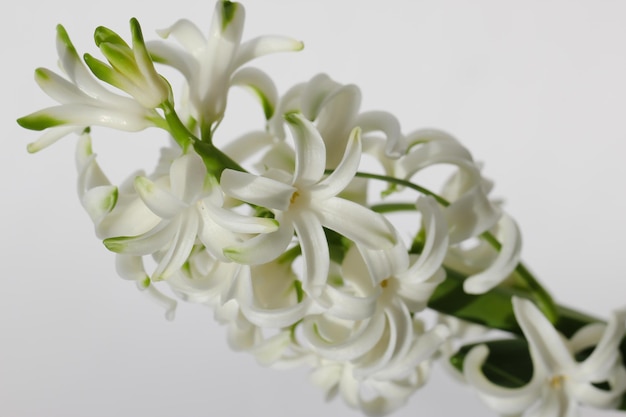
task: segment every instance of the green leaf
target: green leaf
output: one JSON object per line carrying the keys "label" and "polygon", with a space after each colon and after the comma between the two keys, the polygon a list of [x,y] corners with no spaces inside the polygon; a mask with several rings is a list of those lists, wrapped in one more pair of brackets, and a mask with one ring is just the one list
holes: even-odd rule
{"label": "green leaf", "polygon": [[57,126],[62,125],[68,123],[68,121],[56,118],[51,116],[44,111],[46,110],[42,110],[23,117],[17,119],[17,123],[22,127],[30,130],[41,131],[48,128]]}
{"label": "green leaf", "polygon": [[[509,388],[518,388],[524,386],[531,380],[533,373],[533,367],[526,340],[518,338],[485,342],[480,344],[485,344],[489,349],[489,355],[482,368],[482,371],[489,380],[497,385]],[[478,344],[463,346],[450,360],[454,367],[462,373],[463,369],[464,360],[468,352]]]}
{"label": "green leaf", "polygon": [[351,242],[343,236],[336,232],[330,229],[324,228],[324,232],[328,243],[329,251],[331,260],[338,264],[342,264],[344,258],[347,252],[351,245]]}

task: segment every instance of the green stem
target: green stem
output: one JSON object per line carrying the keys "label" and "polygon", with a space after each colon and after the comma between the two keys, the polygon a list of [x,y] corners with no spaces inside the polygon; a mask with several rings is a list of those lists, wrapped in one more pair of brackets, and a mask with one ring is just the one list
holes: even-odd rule
{"label": "green stem", "polygon": [[[537,304],[544,314],[552,323],[556,323],[558,319],[558,309],[552,297],[549,293],[539,282],[522,262],[519,262],[515,269],[515,271],[527,287]],[[378,174],[363,172],[357,172],[356,177],[379,180],[409,188],[417,191],[422,194],[432,196],[438,203],[444,207],[448,207],[451,203],[446,199],[426,188],[418,185],[407,180]],[[480,236],[499,252],[502,245],[492,233],[487,231]],[[378,209],[386,210],[385,212],[393,211],[394,206],[389,205],[382,207],[379,204]],[[402,210],[406,209],[406,205],[401,204],[394,207]]]}
{"label": "green stem", "polygon": [[193,145],[194,150],[201,156],[208,171],[210,173],[219,178],[224,169],[233,169],[239,171],[246,171],[239,164],[212,144],[211,141],[203,141],[196,137],[182,122],[176,112],[172,103],[166,100],[161,107],[165,116],[170,134],[183,150],[183,152],[187,152],[189,145]]}
{"label": "green stem", "polygon": [[380,204],[373,205],[369,207],[372,211],[379,213],[386,213],[402,211],[414,211],[416,208],[415,203],[384,203]]}

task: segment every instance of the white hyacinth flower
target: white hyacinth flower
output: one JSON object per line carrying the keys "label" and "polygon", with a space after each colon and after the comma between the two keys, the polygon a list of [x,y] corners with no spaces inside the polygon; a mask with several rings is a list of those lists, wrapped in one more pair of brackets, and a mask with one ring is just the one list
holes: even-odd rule
{"label": "white hyacinth flower", "polygon": [[44,92],[61,104],[32,113],[17,120],[19,124],[28,129],[46,132],[35,142],[28,145],[28,152],[36,152],[50,145],[70,133],[83,131],[86,127],[97,125],[132,132],[142,130],[149,127],[162,125],[162,117],[151,107],[146,107],[133,98],[116,94],[108,90],[94,78],[80,58],[65,29],[60,24],[57,28],[57,48],[61,68],[69,80],[45,68],[40,68],[35,71],[35,79]]}
{"label": "white hyacinth flower", "polygon": [[199,122],[203,134],[210,131],[223,117],[230,85],[242,85],[250,88],[259,95],[268,118],[272,115],[277,95],[274,85],[266,74],[259,70],[250,68],[239,69],[253,59],[270,53],[286,51],[297,51],[303,48],[303,43],[286,37],[272,36],[263,36],[241,43],[245,14],[244,8],[241,4],[229,1],[219,1],[216,5],[207,38],[195,24],[185,19],[180,20],[170,27],[157,33],[164,38],[174,36],[183,48],[177,48],[161,41],[148,42],[148,48],[155,61],[174,67],[184,75],[188,85],[188,99],[192,107],[192,116]]}
{"label": "white hyacinth flower", "polygon": [[297,84],[285,93],[278,104],[277,111],[269,123],[270,132],[283,140],[285,137],[282,115],[293,112],[300,112],[309,120],[314,122],[324,140],[326,148],[326,169],[335,169],[341,160],[341,156],[346,146],[349,135],[353,128],[357,126],[361,129],[364,143],[375,137],[380,132],[384,137],[384,158],[397,158],[406,151],[406,143],[402,134],[399,122],[392,114],[381,111],[360,112],[361,98],[361,91],[356,85],[352,84],[343,85],[333,80],[327,74],[318,74],[306,83]]}
{"label": "white hyacinth flower", "polygon": [[[582,328],[568,340],[558,333],[547,319],[530,300],[514,297],[513,304],[516,318],[528,342],[533,366],[533,376],[529,383],[519,388],[506,388],[495,384],[488,380],[482,372],[481,368],[489,353],[486,345],[479,345],[470,351],[464,360],[464,374],[468,383],[476,389],[486,404],[502,415],[516,415],[562,417],[572,417],[577,415],[578,404],[600,408],[613,408],[618,405],[622,395],[626,390],[626,374],[618,347],[625,333],[626,311],[614,312],[607,325],[599,323],[591,324]],[[577,361],[575,354],[589,348],[594,348],[591,354],[581,362]],[[605,383],[606,387],[600,388],[596,384]]]}
{"label": "white hyacinth flower", "polygon": [[[129,204],[121,213],[111,212],[116,219],[109,227],[118,229],[136,230],[135,218],[142,217],[147,230],[137,235],[132,234],[110,237],[103,241],[110,251],[136,256],[153,255],[157,258],[158,264],[152,275],[152,280],[161,280],[166,279],[182,267],[191,253],[197,237],[204,244],[208,251],[218,259],[227,261],[222,252],[222,247],[240,242],[239,234],[272,232],[276,229],[277,223],[272,219],[263,219],[241,215],[221,207],[223,199],[219,185],[207,175],[206,168],[200,157],[192,152],[175,159],[171,165],[169,176],[159,178],[155,181],[143,176],[135,177],[134,188],[143,204]],[[151,212],[147,219],[141,213]]]}
{"label": "white hyacinth flower", "polygon": [[294,135],[296,156],[295,173],[271,171],[265,177],[227,169],[222,173],[221,184],[225,193],[242,201],[267,208],[273,212],[280,225],[276,232],[260,235],[239,245],[225,249],[225,254],[234,261],[247,264],[262,264],[277,258],[290,245],[295,230],[301,247],[304,265],[302,284],[305,291],[316,296],[321,294],[325,287],[329,269],[329,251],[323,227],[333,230],[351,240],[367,247],[382,249],[391,247],[395,242],[395,233],[382,216],[356,203],[336,197],[352,180],[357,170],[361,154],[359,129],[353,129],[341,163],[333,173],[324,178],[326,152],[323,140],[313,125],[301,115],[296,113],[285,116]]}
{"label": "white hyacinth flower", "polygon": [[97,45],[109,63],[109,65],[95,58],[89,54],[85,54],[84,60],[96,77],[128,93],[144,107],[150,109],[159,107],[170,98],[170,88],[168,82],[155,71],[154,64],[147,51],[140,26],[137,20],[133,18],[130,22],[132,37],[132,47],[127,44],[118,34],[107,28],[101,26],[96,29],[94,37]]}

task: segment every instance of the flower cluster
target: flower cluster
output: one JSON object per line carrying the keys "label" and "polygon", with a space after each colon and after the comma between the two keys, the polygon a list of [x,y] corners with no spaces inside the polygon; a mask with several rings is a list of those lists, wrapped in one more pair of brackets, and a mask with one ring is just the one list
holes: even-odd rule
{"label": "flower cluster", "polygon": [[[339,394],[348,404],[370,415],[384,415],[398,408],[427,381],[430,366],[436,358],[450,359],[466,336],[467,321],[474,321],[482,338],[491,326],[520,335],[512,340],[528,343],[533,369],[532,379],[516,389],[497,384],[480,371],[489,355],[486,345],[460,350],[465,368],[457,375],[475,387],[488,404],[503,415],[518,415],[537,402],[536,415],[570,415],[577,403],[615,408],[626,388],[626,375],[617,346],[624,335],[624,313],[617,314],[608,325],[581,322],[577,333],[567,341],[551,325],[563,314],[520,261],[521,239],[517,224],[490,195],[491,183],[481,175],[481,166],[461,143],[444,131],[425,129],[404,133],[396,117],[384,111],[362,111],[360,89],[320,74],[279,95],[271,77],[247,63],[269,53],[301,50],[302,43],[286,37],[266,36],[242,42],[244,8],[238,3],[219,1],[207,35],[187,19],[157,33],[164,39],[145,42],[138,21],[131,20],[132,43],[105,27],[96,28],[95,41],[106,62],[87,54],[81,59],[62,26],[57,27],[57,45],[62,75],[46,69],[36,69],[36,82],[58,104],[17,120],[26,129],[45,131],[28,149],[33,153],[74,132],[79,135],[76,156],[79,198],[107,249],[115,253],[117,272],[165,306],[167,318],[173,318],[178,299],[210,306],[228,330],[228,341],[234,349],[251,352],[262,364],[280,367],[306,364],[312,368],[312,379],[330,398]],[[119,185],[110,184],[92,149],[91,125],[129,131],[153,128],[165,130],[172,139],[152,173],[135,173]],[[221,120],[232,111],[228,99],[230,86],[245,86],[258,96],[267,121],[259,129],[225,141],[220,150],[215,144]],[[435,191],[414,182],[423,171],[444,164],[454,171]],[[182,74],[183,88],[178,94],[158,71],[159,65],[168,65]],[[574,355],[596,347],[581,363]]]}

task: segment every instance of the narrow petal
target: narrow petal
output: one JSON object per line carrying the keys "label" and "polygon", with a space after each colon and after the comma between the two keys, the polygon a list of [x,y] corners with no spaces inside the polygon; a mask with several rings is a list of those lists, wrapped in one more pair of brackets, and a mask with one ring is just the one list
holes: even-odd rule
{"label": "narrow petal", "polygon": [[317,213],[323,226],[333,230],[342,235],[358,243],[373,249],[389,249],[395,244],[396,240],[394,231],[382,215],[376,213],[363,206],[340,198],[335,197],[319,202],[315,200],[311,202],[312,209]]}
{"label": "narrow petal", "polygon": [[306,84],[302,85],[303,88],[298,91],[300,98],[299,102],[300,106],[299,108],[295,108],[292,110],[299,110],[309,120],[316,120],[323,107],[327,98],[335,91],[341,88],[341,84],[333,80],[327,75],[323,73],[320,73],[311,78]]}
{"label": "narrow petal", "polygon": [[356,296],[345,292],[330,286],[326,286],[319,299],[324,305],[325,309],[325,313],[341,319],[352,320],[361,320],[366,319],[372,316],[376,309],[376,302],[379,295],[375,293],[365,296]]}
{"label": "narrow petal", "polygon": [[103,244],[112,252],[138,256],[142,256],[155,253],[163,249],[168,243],[175,232],[176,223],[171,223],[163,222],[149,232],[136,236],[124,236],[107,238],[103,240]]}
{"label": "narrow petal", "polygon": [[193,55],[198,55],[206,46],[206,40],[203,34],[195,24],[186,19],[180,19],[168,28],[157,30],[157,34],[164,39],[169,37],[171,35],[181,44],[186,51]]}
{"label": "narrow petal", "polygon": [[328,244],[321,225],[315,214],[307,211],[302,211],[293,221],[294,227],[300,243],[302,253],[304,268],[302,279],[304,290],[314,296],[319,296],[325,288],[330,265]]}
{"label": "narrow petal", "polygon": [[199,62],[179,48],[167,44],[161,41],[149,41],[146,45],[152,59],[156,62],[173,67],[177,70],[184,76],[188,83],[192,81],[194,74],[198,72]]}
{"label": "narrow petal", "polygon": [[64,104],[43,109],[18,119],[21,126],[31,130],[42,130],[63,125],[70,125],[83,131],[84,127],[95,125],[114,128],[115,129],[132,132],[142,130],[153,125],[144,114],[138,115],[136,109],[115,108],[116,109],[84,104]]}
{"label": "narrow petal", "polygon": [[226,230],[237,233],[249,234],[268,233],[276,231],[279,225],[277,220],[269,218],[263,218],[240,214],[231,210],[213,206],[212,204],[207,204],[205,199],[198,202],[198,207],[206,223],[210,221],[215,223]]}
{"label": "narrow petal", "polygon": [[190,255],[197,236],[199,225],[199,217],[195,212],[191,212],[186,215],[181,216],[177,225],[177,230],[170,243],[169,247],[152,275],[152,280],[157,281],[164,280],[168,278],[182,267]]}
{"label": "narrow petal", "polygon": [[265,117],[268,121],[273,116],[278,100],[278,92],[272,79],[264,72],[256,68],[248,67],[239,70],[231,77],[231,85],[239,86],[250,89],[259,100],[263,108]]}
{"label": "narrow petal", "polygon": [[35,153],[51,145],[57,141],[71,133],[79,133],[83,130],[85,126],[64,125],[62,126],[57,126],[48,128],[36,141],[28,144],[27,147],[27,151],[30,153]]}
{"label": "narrow petal", "polygon": [[91,74],[87,68],[83,63],[69,37],[67,33],[62,25],[57,25],[57,37],[56,42],[57,50],[61,67],[68,76],[78,87],[81,90],[94,99],[107,101],[114,100],[119,96],[111,92],[101,85]]}
{"label": "narrow petal", "polygon": [[75,102],[85,102],[91,99],[75,85],[52,71],[45,68],[38,68],[35,72],[35,80],[40,87],[46,94],[59,103],[64,104]]}
{"label": "narrow petal", "polygon": [[241,163],[252,156],[260,154],[263,148],[271,146],[274,142],[274,137],[270,133],[263,131],[254,131],[245,134],[225,144],[221,149],[223,152],[234,160]]}
{"label": "narrow petal", "polygon": [[283,211],[287,210],[291,202],[291,199],[296,189],[289,185],[267,178],[229,169],[225,169],[222,173],[220,181],[220,185],[225,193],[239,200],[264,207]]}
{"label": "narrow petal", "polygon": [[146,177],[142,176],[135,177],[134,186],[136,191],[141,199],[152,212],[163,219],[171,219],[177,215],[188,206],[167,190],[163,188]]}
{"label": "narrow petal", "polygon": [[171,191],[176,197],[185,202],[190,203],[194,202],[198,195],[201,191],[207,174],[206,168],[200,156],[195,153],[191,152],[180,157],[174,160],[171,165],[169,174]]}
{"label": "narrow petal", "polygon": [[280,52],[300,51],[304,48],[304,44],[300,41],[294,40],[294,39],[282,36],[274,36],[267,35],[255,38],[254,38],[241,44],[234,63],[234,68],[238,68],[250,61],[256,58],[269,54]]}
{"label": "narrow petal", "polygon": [[517,297],[513,297],[512,301],[516,319],[522,330],[529,344],[531,355],[535,369],[538,365],[548,372],[555,373],[573,369],[574,363],[571,353],[565,344],[563,338],[557,332],[548,320],[530,300]]}
{"label": "narrow petal", "polygon": [[504,280],[514,271],[518,264],[521,256],[521,236],[516,222],[509,216],[504,214],[501,219],[500,223],[503,240],[501,248],[494,262],[485,270],[466,279],[463,286],[465,292],[471,294],[481,294],[486,292],[498,285]]}
{"label": "narrow petal", "polygon": [[224,255],[231,260],[238,263],[250,265],[257,265],[266,263],[275,259],[285,251],[293,238],[294,229],[291,223],[287,222],[281,222],[277,231],[270,233],[265,233],[252,238],[237,246],[227,247],[223,249]]}
{"label": "narrow petal", "polygon": [[313,124],[298,113],[290,113],[285,116],[293,135],[295,144],[296,160],[293,184],[298,187],[305,187],[313,184],[317,182],[322,178],[325,168],[325,159],[326,151],[323,139]]}
{"label": "narrow petal", "polygon": [[418,198],[416,205],[423,217],[422,220],[426,233],[426,241],[423,249],[416,262],[405,272],[398,278],[414,281],[424,281],[434,275],[441,266],[447,252],[448,244],[448,228],[443,213],[438,204],[433,198],[428,196]]}
{"label": "narrow petal", "polygon": [[[464,363],[463,372],[469,385],[476,389],[485,403],[491,408],[497,412],[503,414],[516,414],[521,413],[534,403],[536,402],[540,394],[541,384],[532,381],[528,384],[520,388],[516,389],[505,388],[495,384],[486,378],[481,369],[487,358],[489,353],[488,348],[484,345],[479,345],[472,349],[465,358]],[[539,375],[535,372],[534,377]]]}
{"label": "narrow petal", "polygon": [[370,275],[375,282],[379,283],[385,279],[394,276],[402,276],[409,264],[409,258],[407,249],[392,224],[385,219],[388,224],[390,229],[394,231],[396,243],[393,247],[386,249],[371,249],[363,245],[358,244],[356,245],[360,253]]}
{"label": "narrow petal", "polygon": [[352,324],[346,334],[346,328],[336,322],[328,320],[322,316],[316,315],[309,315],[305,317],[302,323],[303,334],[311,348],[317,353],[326,358],[336,361],[349,361],[360,357],[373,348],[379,341],[385,329],[385,316],[382,314],[375,314],[371,318],[358,322],[358,325]]}
{"label": "narrow petal", "polygon": [[116,271],[121,278],[128,280],[139,282],[143,282],[149,278],[145,270],[142,258],[141,256],[137,256],[121,254],[116,254],[115,259],[115,263]]}
{"label": "narrow petal", "polygon": [[174,319],[176,311],[177,304],[176,300],[175,300],[170,297],[165,295],[152,284],[145,288],[139,288],[159,305],[165,309],[165,315],[166,319],[170,321]]}
{"label": "narrow petal", "polygon": [[626,311],[621,310],[613,313],[602,336],[602,337],[590,356],[582,363],[575,375],[579,378],[584,378],[590,381],[596,382],[608,379],[610,373],[616,365],[616,361],[620,358],[619,346],[626,329]]}
{"label": "narrow petal", "polygon": [[356,119],[355,124],[361,128],[364,134],[374,131],[380,131],[384,133],[386,137],[385,153],[387,157],[394,158],[398,158],[406,153],[408,147],[404,137],[402,134],[400,124],[395,116],[387,112],[379,111],[370,111],[359,114]]}
{"label": "narrow petal", "polygon": [[307,299],[307,301],[277,308],[264,308],[257,304],[254,294],[252,282],[249,276],[239,280],[239,284],[238,299],[244,316],[252,323],[263,328],[280,328],[290,326],[302,319],[306,313],[309,303]]}
{"label": "narrow petal", "polygon": [[358,127],[353,129],[350,135],[343,158],[337,167],[330,175],[313,187],[311,191],[315,193],[315,198],[320,200],[329,198],[335,196],[344,190],[351,182],[355,177],[360,161],[362,148],[360,130]]}
{"label": "narrow petal", "polygon": [[117,202],[118,196],[118,190],[116,186],[108,185],[100,186],[94,187],[85,192],[81,198],[81,203],[94,223],[99,224],[103,217],[112,211]]}

